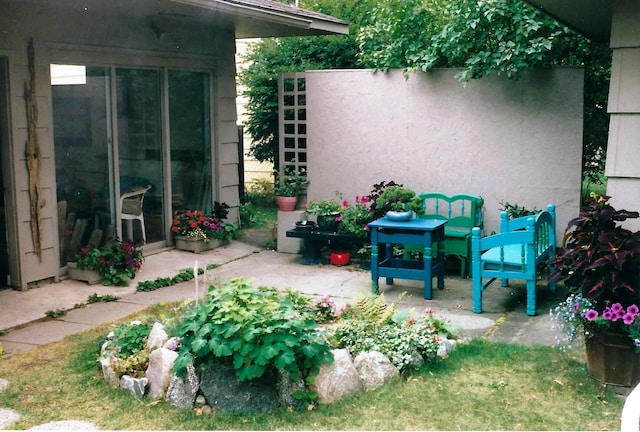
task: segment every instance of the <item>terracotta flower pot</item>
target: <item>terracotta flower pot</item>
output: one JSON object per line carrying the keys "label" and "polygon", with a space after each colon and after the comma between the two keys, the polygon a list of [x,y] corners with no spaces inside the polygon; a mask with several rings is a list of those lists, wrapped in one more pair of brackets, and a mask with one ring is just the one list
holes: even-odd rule
{"label": "terracotta flower pot", "polygon": [[278,196],[277,199],[278,207],[280,211],[291,211],[295,210],[297,202],[297,197],[290,197]]}

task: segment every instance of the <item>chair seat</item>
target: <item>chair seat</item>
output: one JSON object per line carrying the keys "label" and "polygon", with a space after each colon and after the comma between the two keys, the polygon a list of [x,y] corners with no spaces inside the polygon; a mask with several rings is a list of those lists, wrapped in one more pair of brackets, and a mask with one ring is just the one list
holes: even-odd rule
{"label": "chair seat", "polygon": [[[481,260],[486,268],[493,268],[502,264],[509,266],[522,266],[523,260],[522,258],[523,244],[511,244],[505,246],[502,248],[498,247],[487,250],[481,256]],[[501,249],[503,249],[503,258],[501,261]],[[525,263],[526,261],[526,247],[525,250]]]}
{"label": "chair seat", "polygon": [[445,227],[445,237],[450,237],[461,238],[470,237],[471,233],[469,229],[465,228],[458,228],[454,227],[448,228]]}

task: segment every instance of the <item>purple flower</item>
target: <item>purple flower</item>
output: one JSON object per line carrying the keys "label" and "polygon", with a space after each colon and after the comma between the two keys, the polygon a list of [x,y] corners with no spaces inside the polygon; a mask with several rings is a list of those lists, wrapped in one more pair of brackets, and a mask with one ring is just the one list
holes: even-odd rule
{"label": "purple flower", "polygon": [[613,315],[612,311],[610,307],[605,307],[605,308],[602,313],[602,316],[605,320],[612,321],[612,317]]}
{"label": "purple flower", "polygon": [[636,315],[640,312],[638,306],[634,304],[631,304],[627,309],[627,313],[632,313],[630,314]]}
{"label": "purple flower", "polygon": [[632,314],[631,315],[628,311],[626,314],[624,314],[622,318],[625,324],[629,325],[633,323],[635,319],[636,315]]}
{"label": "purple flower", "polygon": [[594,321],[598,316],[599,315],[597,311],[593,309],[588,309],[584,314],[584,318],[588,321]]}
{"label": "purple flower", "polygon": [[616,303],[611,306],[612,313],[613,312],[617,314],[621,311],[623,311],[624,313],[622,305],[620,303]]}
{"label": "purple flower", "polygon": [[640,339],[634,339],[634,343],[635,347],[640,347]]}

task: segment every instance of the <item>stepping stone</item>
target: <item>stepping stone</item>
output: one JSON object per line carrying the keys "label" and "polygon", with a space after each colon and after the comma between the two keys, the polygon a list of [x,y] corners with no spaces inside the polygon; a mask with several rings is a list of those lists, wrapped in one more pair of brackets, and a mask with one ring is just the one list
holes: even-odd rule
{"label": "stepping stone", "polygon": [[0,408],[0,429],[6,429],[6,427],[10,425],[16,421],[20,418],[20,414],[16,411],[11,409]]}

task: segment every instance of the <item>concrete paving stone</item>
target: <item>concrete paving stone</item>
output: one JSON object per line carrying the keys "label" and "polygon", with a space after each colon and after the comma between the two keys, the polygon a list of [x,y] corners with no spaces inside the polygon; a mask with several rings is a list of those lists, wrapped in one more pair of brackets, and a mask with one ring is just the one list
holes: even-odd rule
{"label": "concrete paving stone", "polygon": [[[313,297],[330,296],[338,306],[355,301],[360,296],[371,291],[371,273],[350,266],[340,267],[329,265],[303,265],[299,263],[300,255],[264,250],[256,245],[237,240],[225,246],[199,254],[168,249],[148,254],[140,272],[129,287],[105,287],[68,280],[44,285],[24,292],[0,289],[0,302],[3,306],[3,312],[0,316],[0,329],[15,329],[0,337],[4,348],[8,352],[60,339],[74,331],[82,331],[93,326],[120,320],[149,306],[161,302],[177,302],[195,297],[195,280],[148,292],[136,292],[137,283],[162,277],[173,277],[182,269],[193,268],[197,261],[198,267],[205,268],[209,263],[218,265],[198,279],[198,291],[201,296],[209,284],[221,284],[237,277],[255,278],[255,283],[283,290],[289,288]],[[445,287],[442,291],[434,287],[432,300],[423,299],[423,284],[419,281],[396,279],[394,285],[386,285],[384,278],[380,278],[380,291],[389,303],[395,301],[403,292],[409,294],[398,303],[401,309],[408,308],[420,313],[429,308],[464,329],[464,334],[475,337],[487,334],[490,339],[512,342],[554,344],[556,336],[549,321],[548,310],[564,298],[562,292],[551,293],[543,287],[539,288],[538,317],[529,317],[525,315],[526,291],[522,282],[512,281],[512,287],[502,288],[497,280],[485,292],[483,298],[484,314],[474,314],[472,310],[471,279],[461,279],[457,269],[445,276]],[[121,298],[116,302],[91,304],[81,309],[73,309],[76,303],[86,303],[89,295],[94,293],[101,295],[111,294]],[[45,318],[46,310],[67,309],[68,314],[54,321],[36,322]]]}
{"label": "concrete paving stone", "polygon": [[71,310],[65,315],[58,318],[58,320],[69,323],[73,323],[94,326],[123,319],[130,315],[143,310],[146,306],[135,303],[125,301],[107,302],[102,302],[90,304],[85,307]]}
{"label": "concrete paving stone", "polygon": [[0,338],[7,351],[9,352],[5,345],[5,341],[12,342],[17,342],[35,345],[45,345],[60,340],[69,335],[85,331],[94,327],[95,325],[61,321],[57,319],[53,319],[36,323],[7,333]]}

